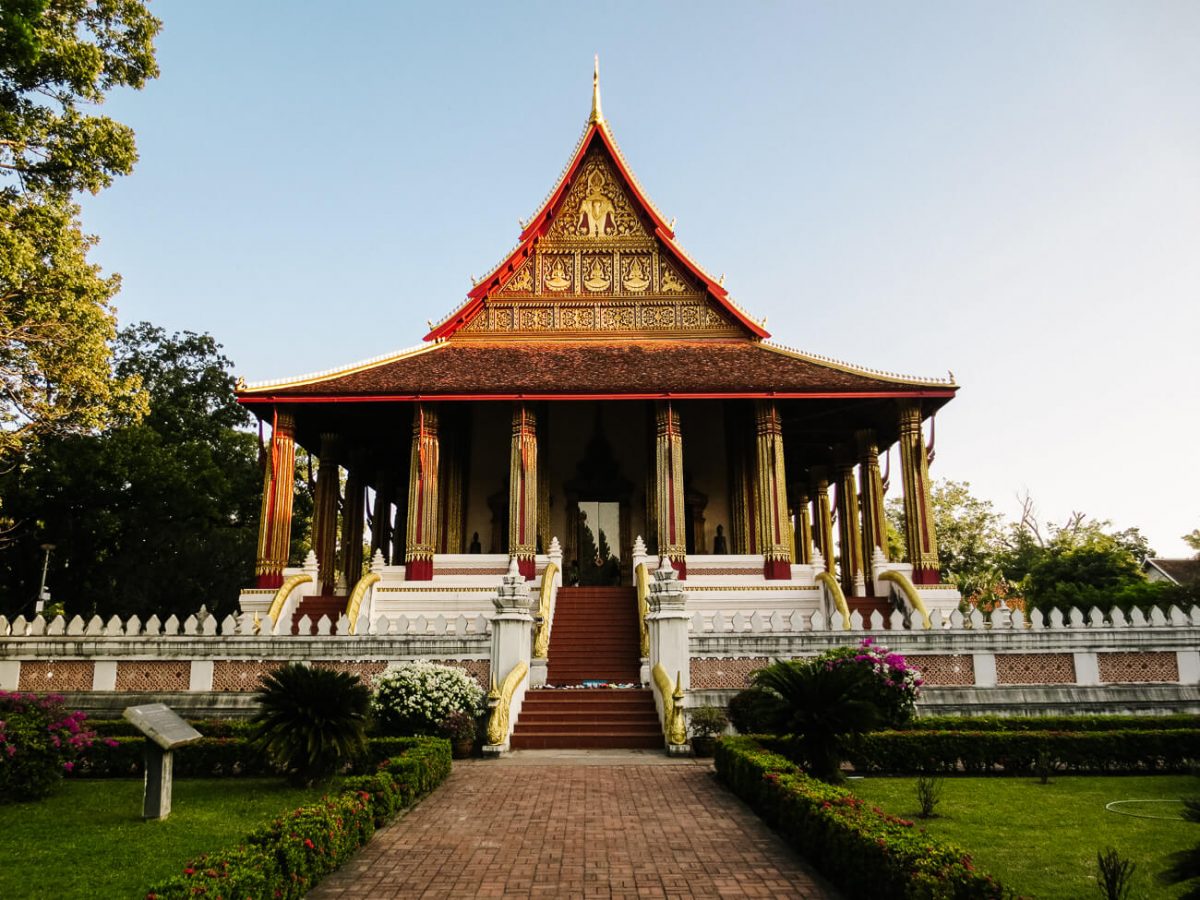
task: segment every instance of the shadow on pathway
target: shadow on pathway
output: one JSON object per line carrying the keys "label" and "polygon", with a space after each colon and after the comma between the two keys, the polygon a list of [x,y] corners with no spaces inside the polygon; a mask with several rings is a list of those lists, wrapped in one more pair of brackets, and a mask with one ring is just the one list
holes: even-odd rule
{"label": "shadow on pathway", "polygon": [[708,761],[670,760],[661,754],[619,751],[523,751],[501,760],[456,762],[450,779],[403,819],[380,830],[363,850],[309,894],[310,898],[542,898],[546,900],[590,900],[594,898],[832,898],[836,896],[787,845],[718,782]]}

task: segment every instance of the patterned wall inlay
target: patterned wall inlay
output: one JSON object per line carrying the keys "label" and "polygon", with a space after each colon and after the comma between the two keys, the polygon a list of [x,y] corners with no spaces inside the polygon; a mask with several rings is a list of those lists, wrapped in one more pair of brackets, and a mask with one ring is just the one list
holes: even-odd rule
{"label": "patterned wall inlay", "polygon": [[1112,683],[1179,683],[1178,655],[1173,652],[1148,652],[1102,652],[1097,654],[1100,681]]}
{"label": "patterned wall inlay", "polygon": [[1076,680],[1073,655],[1069,653],[1015,654],[997,653],[995,657],[998,684],[1074,684]]}
{"label": "patterned wall inlay", "polygon": [[253,692],[261,689],[261,678],[281,665],[281,662],[272,660],[214,660],[213,691],[234,691]]}
{"label": "patterned wall inlay", "polygon": [[914,666],[919,670],[927,686],[967,686],[975,684],[974,661],[971,655],[923,655],[907,655],[906,660],[909,665]]}
{"label": "patterned wall inlay", "polygon": [[369,686],[374,677],[383,673],[387,667],[387,661],[344,661],[320,660],[313,663],[315,667],[353,674]]}
{"label": "patterned wall inlay", "polygon": [[48,692],[73,691],[91,691],[93,684],[94,663],[89,661],[24,660],[21,664],[18,686],[19,691]]}
{"label": "patterned wall inlay", "polygon": [[189,689],[191,663],[186,660],[173,661],[153,660],[124,660],[118,662],[115,687],[116,691],[185,691]]}
{"label": "patterned wall inlay", "polygon": [[691,689],[719,689],[723,688],[742,689],[748,687],[750,676],[756,671],[770,664],[770,659],[763,657],[749,658],[692,658],[690,662],[690,671]]}

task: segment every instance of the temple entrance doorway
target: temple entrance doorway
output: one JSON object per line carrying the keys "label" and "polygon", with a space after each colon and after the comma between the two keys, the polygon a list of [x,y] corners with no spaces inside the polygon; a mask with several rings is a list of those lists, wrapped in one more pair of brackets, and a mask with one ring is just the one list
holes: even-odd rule
{"label": "temple entrance doorway", "polygon": [[625,539],[620,526],[620,502],[590,500],[578,502],[577,536],[578,558],[578,572],[569,574],[578,578],[577,584],[584,586],[605,586],[621,584],[621,560]]}

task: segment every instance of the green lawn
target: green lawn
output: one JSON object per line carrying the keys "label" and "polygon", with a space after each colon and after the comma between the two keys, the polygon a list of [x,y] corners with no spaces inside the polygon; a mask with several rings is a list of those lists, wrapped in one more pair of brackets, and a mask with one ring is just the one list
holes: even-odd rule
{"label": "green lawn", "polygon": [[[933,835],[946,838],[968,851],[978,866],[1024,896],[1044,900],[1071,900],[1099,896],[1094,878],[1097,851],[1113,846],[1137,864],[1132,898],[1171,898],[1181,896],[1183,887],[1165,887],[1155,880],[1170,853],[1200,843],[1200,825],[1178,819],[1137,818],[1106,811],[1105,805],[1114,800],[1167,799],[1200,795],[1200,781],[1191,776],[1109,777],[1061,776],[1044,785],[1031,778],[946,778],[936,818],[916,822]],[[915,819],[918,808],[913,779],[872,777],[848,782],[854,794],[890,813]],[[1123,808],[1158,816],[1178,816],[1183,806],[1172,802]]]}
{"label": "green lawn", "polygon": [[190,857],[236,843],[258,824],[321,795],[324,791],[291,789],[276,779],[192,779],[175,781],[171,817],[158,823],[141,820],[143,786],[141,780],[68,780],[57,794],[43,801],[0,806],[0,896],[6,900],[26,898],[140,898],[153,881],[176,873]]}

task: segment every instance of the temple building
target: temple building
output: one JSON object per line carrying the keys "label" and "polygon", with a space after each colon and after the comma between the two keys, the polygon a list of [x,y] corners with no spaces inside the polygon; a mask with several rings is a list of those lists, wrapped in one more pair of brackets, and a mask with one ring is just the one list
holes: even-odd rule
{"label": "temple building", "polygon": [[[287,568],[297,444],[319,459],[313,528],[315,578],[298,596],[311,611],[369,612],[346,605],[365,573],[364,541],[375,563],[369,613],[484,609],[481,586],[498,584],[511,559],[530,582],[537,582],[554,548],[564,586],[633,585],[635,558],[668,559],[695,599],[712,591],[756,609],[901,608],[893,589],[880,581],[886,570],[900,573],[910,605],[954,607],[958,592],[939,583],[937,541],[931,514],[925,422],[957,393],[953,379],[901,376],[827,359],[773,342],[763,324],[734,302],[725,286],[682,251],[673,229],[633,175],[601,111],[598,77],[586,127],[562,175],[520,233],[517,244],[415,348],[325,372],[253,384],[239,383],[238,399],[270,428],[255,585],[242,593],[243,610],[260,612],[300,568]],[[881,459],[903,490],[907,565],[888,559]]]}

